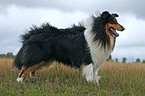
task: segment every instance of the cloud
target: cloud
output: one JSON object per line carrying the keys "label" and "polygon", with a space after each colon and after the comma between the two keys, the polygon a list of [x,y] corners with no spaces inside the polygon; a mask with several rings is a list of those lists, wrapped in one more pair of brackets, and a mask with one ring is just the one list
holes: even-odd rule
{"label": "cloud", "polygon": [[127,29],[122,33],[118,32],[120,35],[117,39],[115,50],[114,49],[113,55],[114,57],[121,58],[124,56],[130,58],[136,58],[138,57],[145,58],[145,53],[143,53],[145,48],[145,44],[144,42],[145,40],[144,35],[145,37],[145,32],[143,32],[145,23],[145,12],[144,14],[145,5],[144,7],[145,2],[144,0],[140,0],[140,2],[137,0],[99,0],[101,1],[95,0],[1,0],[0,3],[0,42],[0,53],[12,52],[16,54],[21,45],[18,41],[20,40],[20,34],[22,34],[34,24],[38,26],[39,26],[44,22],[48,22],[51,24],[60,28],[70,27],[73,23],[76,23],[86,18],[90,15],[95,12],[101,12],[105,10],[118,13],[120,16],[117,21]]}
{"label": "cloud", "polygon": [[125,27],[125,31],[121,32],[117,32],[121,35],[116,39],[116,44],[115,49],[112,54],[114,58],[121,58],[125,57],[131,60],[127,60],[131,62],[133,62],[131,61],[137,59],[135,58],[140,58],[141,60],[145,59],[145,50],[144,52],[145,48],[145,37],[144,39],[145,34],[144,29],[145,21],[141,19],[138,19],[135,15],[131,14],[126,13],[128,14],[126,14],[121,14],[120,18],[119,18],[118,22]]}
{"label": "cloud", "polygon": [[[18,8],[14,6],[11,6],[11,7],[7,9],[7,14],[3,15],[0,15],[0,23],[1,21],[0,26],[0,53],[13,52],[17,53],[15,52],[17,51],[13,51],[19,49],[20,45],[19,41],[20,37],[19,38],[20,34],[24,33],[26,29],[27,29],[31,26],[33,25],[31,24],[40,24],[40,20],[41,16],[40,16],[38,11],[36,10],[30,9],[32,10],[25,8]],[[31,12],[38,13],[36,14],[31,14]]]}
{"label": "cloud", "polygon": [[120,38],[118,38],[119,47],[134,47],[136,46],[145,47],[145,42],[144,44],[145,39],[144,36],[145,34],[144,29],[145,21],[137,18],[135,15],[131,14],[126,14],[122,15],[120,20],[118,21],[125,27],[125,31],[121,33],[122,32],[117,32],[120,33]]}
{"label": "cloud", "polygon": [[48,22],[52,25],[62,28],[70,27],[70,26],[74,24],[78,24],[78,22],[82,21],[82,20],[87,18],[88,16],[88,15],[82,12],[78,11],[74,12],[64,13],[58,10],[44,10],[42,11],[43,17],[41,19],[42,24],[43,23]]}
{"label": "cloud", "polygon": [[64,28],[72,26],[71,25],[80,21],[84,18],[88,16],[88,15],[82,12],[76,11],[77,12],[64,13],[58,10],[50,9],[40,9],[42,8],[32,9],[26,8],[14,6],[10,6],[7,10],[7,14],[3,15],[0,15],[0,22],[1,20],[0,27],[0,53],[3,53],[12,52],[15,54],[16,54],[21,45],[19,42],[20,40],[20,35],[25,33],[33,25],[39,26],[43,23],[48,22],[54,26],[56,26],[60,28]]}
{"label": "cloud", "polygon": [[127,58],[127,62],[133,62],[134,60],[134,63],[136,59],[139,58],[142,60],[145,60],[145,54],[144,56],[145,52],[144,49],[145,51],[145,46],[143,47],[138,46],[140,47],[136,46],[137,47],[118,47],[116,46],[112,54],[113,58],[114,59],[119,58],[119,62],[120,60],[121,62],[123,57]]}
{"label": "cloud", "polygon": [[5,7],[13,5],[26,8],[38,8],[51,9],[55,9],[60,10],[64,12],[77,11],[82,11],[87,13],[90,14],[96,11],[100,11],[107,10],[116,12],[120,12],[125,13],[127,12],[135,14],[138,18],[140,18],[145,19],[145,15],[144,10],[145,8],[144,3],[145,5],[145,0],[139,0],[141,1],[135,0],[98,0],[100,1],[96,0],[1,0],[0,3],[0,9]]}

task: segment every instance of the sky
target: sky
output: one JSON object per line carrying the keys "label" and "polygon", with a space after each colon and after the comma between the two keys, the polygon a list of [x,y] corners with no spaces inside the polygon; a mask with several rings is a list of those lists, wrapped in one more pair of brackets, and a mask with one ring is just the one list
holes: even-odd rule
{"label": "sky", "polygon": [[141,60],[145,59],[145,37],[144,39],[145,33],[144,29],[145,25],[145,11],[144,13],[145,5],[145,0],[0,0],[0,54],[6,54],[7,52],[11,52],[16,55],[19,50],[21,46],[20,39],[20,35],[23,34],[28,31],[31,26],[35,25],[39,26],[47,22],[54,26],[58,27],[59,28],[64,28],[69,27],[73,24],[76,24],[81,21],[87,19],[90,15],[98,13],[102,13],[104,11],[108,11],[111,13],[116,13],[120,16],[117,19],[119,23],[125,27],[125,31],[121,32],[117,32],[121,35],[117,37],[116,44],[115,48],[112,54],[113,59],[117,58],[121,61],[123,57],[126,57],[129,63],[130,62],[135,61],[136,58],[140,58]]}

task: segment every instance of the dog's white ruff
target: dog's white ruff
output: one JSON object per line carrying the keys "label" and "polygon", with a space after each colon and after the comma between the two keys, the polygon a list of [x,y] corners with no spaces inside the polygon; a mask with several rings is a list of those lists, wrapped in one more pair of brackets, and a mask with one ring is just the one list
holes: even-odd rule
{"label": "dog's white ruff", "polygon": [[112,50],[114,45],[114,41],[113,36],[110,41],[111,41],[111,47],[108,47],[108,46],[105,48],[101,47],[101,44],[100,46],[99,41],[95,41],[93,40],[95,35],[94,35],[92,31],[93,19],[91,18],[90,17],[87,23],[89,24],[84,24],[86,28],[85,33],[84,31],[85,38],[88,44],[90,51],[93,63],[92,61],[92,64],[87,66],[83,68],[83,77],[84,75],[86,76],[86,80],[89,81],[97,82],[98,86],[99,84],[99,80],[101,76],[98,76],[98,72],[100,68],[104,63],[109,56],[113,50]]}

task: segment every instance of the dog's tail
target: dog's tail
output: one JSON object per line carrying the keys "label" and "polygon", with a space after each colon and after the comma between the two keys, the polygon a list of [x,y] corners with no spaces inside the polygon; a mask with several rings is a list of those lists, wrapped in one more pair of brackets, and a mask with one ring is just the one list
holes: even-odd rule
{"label": "dog's tail", "polygon": [[14,60],[12,68],[14,70],[21,70],[21,68],[23,65],[22,60],[22,56],[23,58],[22,54],[24,50],[23,46],[19,51]]}
{"label": "dog's tail", "polygon": [[[12,68],[15,70],[21,70],[22,66],[28,67],[27,68],[40,63],[43,60],[47,60],[49,58],[49,54],[51,52],[49,49],[49,53],[47,50],[44,51],[43,49],[45,49],[45,48],[42,43],[45,42],[46,42],[44,38],[44,34],[47,33],[49,37],[50,35],[48,34],[53,34],[54,32],[50,30],[54,30],[59,31],[54,27],[53,27],[47,23],[47,24],[42,25],[42,26],[43,27],[39,28],[35,26],[29,31],[23,35],[21,37],[21,41],[23,46],[22,47],[17,54],[14,60]],[[47,49],[48,47],[50,45],[47,45]],[[47,56],[46,54],[47,51]]]}

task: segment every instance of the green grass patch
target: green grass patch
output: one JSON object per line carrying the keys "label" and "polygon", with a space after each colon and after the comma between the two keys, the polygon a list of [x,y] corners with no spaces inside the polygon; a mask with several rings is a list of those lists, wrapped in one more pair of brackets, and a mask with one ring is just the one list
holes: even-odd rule
{"label": "green grass patch", "polygon": [[53,67],[47,68],[41,70],[36,73],[37,79],[33,79],[29,77],[29,74],[26,75],[22,84],[16,82],[16,79],[20,71],[15,71],[11,69],[13,59],[0,59],[0,96],[59,96],[89,96],[144,96],[145,92],[145,64],[127,64],[110,62],[106,62],[99,72],[99,75],[102,76],[100,82],[100,87],[98,87],[96,83],[87,82],[84,77],[81,76],[81,71],[77,69],[72,68],[59,64],[55,63]]}

